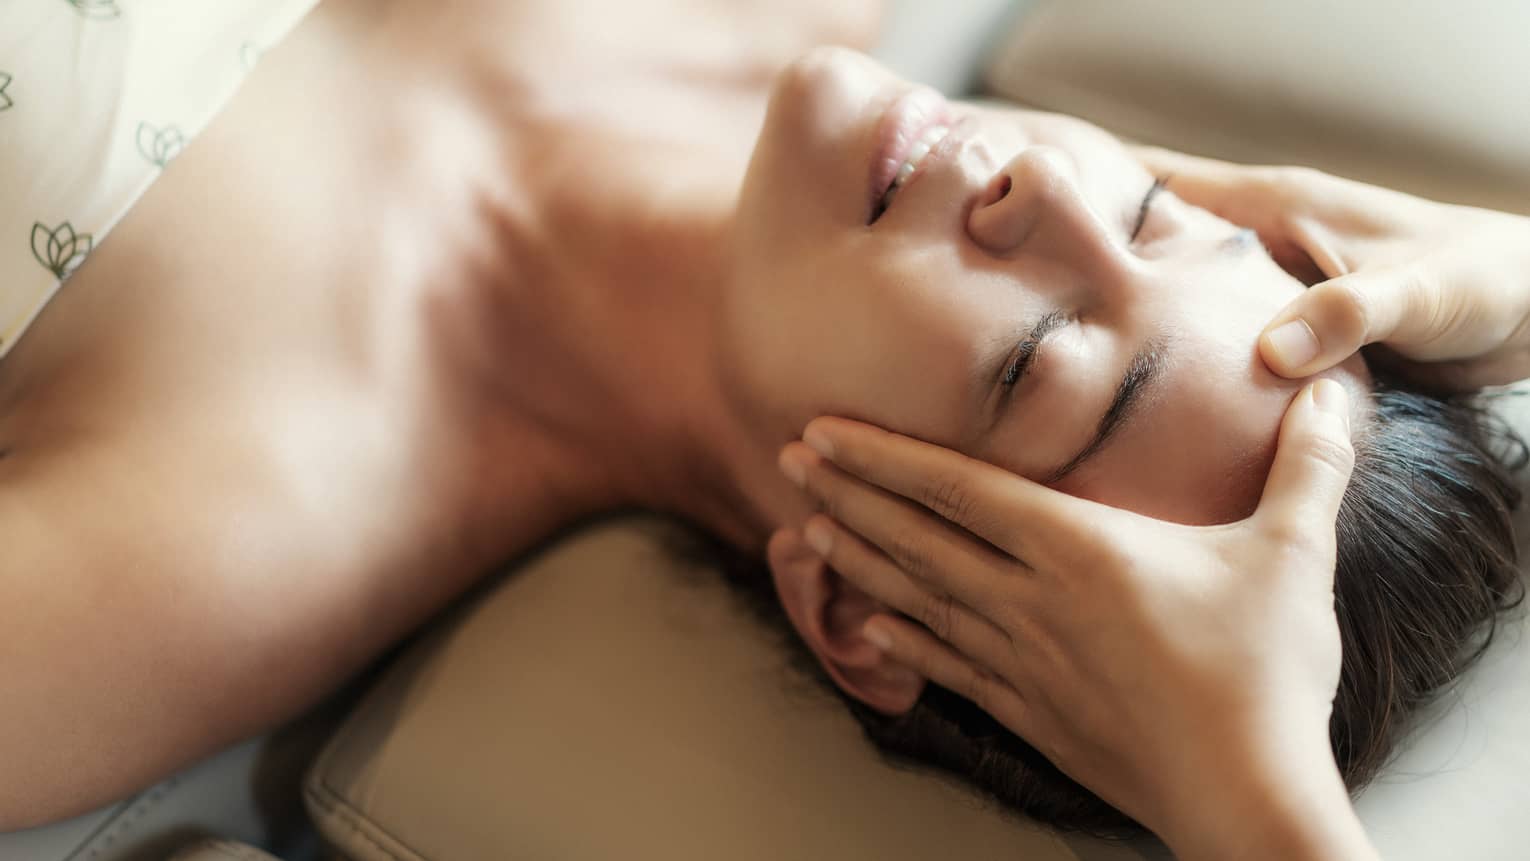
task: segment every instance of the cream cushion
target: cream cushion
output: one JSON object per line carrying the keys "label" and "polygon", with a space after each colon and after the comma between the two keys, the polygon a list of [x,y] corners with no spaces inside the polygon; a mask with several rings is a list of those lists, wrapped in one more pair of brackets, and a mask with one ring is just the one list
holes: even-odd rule
{"label": "cream cushion", "polygon": [[[672,525],[649,517],[611,521],[553,545],[432,628],[370,693],[310,771],[306,787],[309,810],[322,834],[349,857],[366,861],[462,861],[509,858],[777,861],[781,859],[973,859],[1061,861],[1080,857],[1044,830],[1001,814],[950,783],[886,764],[874,754],[843,707],[788,667],[784,652],[711,571],[690,571],[665,553],[658,534]],[[1132,858],[1123,851],[1087,858]]]}
{"label": "cream cushion", "polygon": [[247,844],[229,840],[215,839],[204,839],[186,847],[177,852],[165,861],[279,861],[273,856]]}
{"label": "cream cushion", "polygon": [[1033,0],[994,54],[985,80],[995,93],[1028,105],[1074,114],[1127,136],[1181,150],[1245,162],[1303,164],[1437,198],[1530,213],[1530,4],[1500,0],[1458,0],[1450,3],[1332,0]]}

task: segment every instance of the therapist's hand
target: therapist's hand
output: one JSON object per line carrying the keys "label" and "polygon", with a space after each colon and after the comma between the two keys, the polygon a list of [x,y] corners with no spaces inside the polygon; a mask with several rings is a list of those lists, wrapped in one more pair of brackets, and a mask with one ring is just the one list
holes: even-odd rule
{"label": "therapist's hand", "polygon": [[1383,343],[1398,357],[1397,370],[1420,383],[1450,390],[1468,390],[1530,377],[1530,218],[1482,209],[1442,204],[1302,168],[1250,167],[1148,148],[1136,152],[1152,172],[1169,178],[1167,187],[1183,199],[1257,232],[1278,263],[1314,286],[1275,316],[1260,339],[1260,352],[1272,370],[1287,377],[1305,377],[1333,366],[1367,344]]}
{"label": "therapist's hand", "polygon": [[1332,757],[1327,730],[1342,657],[1332,595],[1337,512],[1353,462],[1343,387],[1325,379],[1299,393],[1284,418],[1275,462],[1255,514],[1241,522],[1212,528],[1170,524],[1066,495],[959,453],[847,419],[818,417],[780,455],[804,466],[805,486],[824,506],[803,525],[804,536],[839,574],[904,616],[876,615],[865,624],[865,637],[927,678],[974,701],[1078,781],[1158,834],[1186,861],[1201,858],[1364,858],[1369,850]]}

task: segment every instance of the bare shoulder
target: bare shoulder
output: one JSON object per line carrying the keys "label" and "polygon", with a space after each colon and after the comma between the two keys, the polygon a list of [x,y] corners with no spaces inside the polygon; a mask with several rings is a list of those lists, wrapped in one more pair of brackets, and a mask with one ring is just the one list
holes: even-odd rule
{"label": "bare shoulder", "polygon": [[438,429],[454,427],[448,415],[422,423],[433,388],[413,376],[411,314],[392,287],[418,274],[389,199],[368,196],[387,154],[365,144],[370,128],[335,108],[347,82],[322,78],[321,45],[300,29],[171,166],[69,281],[0,366],[0,583],[0,684],[11,704],[0,717],[0,831],[57,819],[122,796],[219,747],[274,725],[312,702],[484,573],[481,555],[454,522],[462,464]]}

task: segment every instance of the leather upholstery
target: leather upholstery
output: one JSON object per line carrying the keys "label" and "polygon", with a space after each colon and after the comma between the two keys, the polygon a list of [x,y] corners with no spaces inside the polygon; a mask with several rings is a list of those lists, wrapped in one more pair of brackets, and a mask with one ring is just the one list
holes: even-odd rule
{"label": "leather upholstery", "polygon": [[228,840],[210,839],[185,847],[166,861],[279,861],[274,856],[249,845]]}
{"label": "leather upholstery", "polygon": [[668,525],[649,517],[603,523],[532,558],[414,647],[352,716],[315,764],[306,783],[308,809],[325,838],[357,861],[467,861],[492,858],[629,859],[922,859],[946,857],[1059,861],[1078,857],[1050,833],[995,812],[962,788],[881,762],[841,705],[785,666],[780,648],[711,572],[686,570],[663,553],[656,536]]}
{"label": "leather upholstery", "polygon": [[1252,0],[1034,0],[992,57],[986,80],[993,92],[1018,102],[1083,117],[1123,135],[1175,149],[1249,163],[1303,164],[1438,199],[1530,213],[1530,51],[1530,4],[1472,0],[1444,3],[1398,3],[1387,0],[1283,0],[1277,3]]}

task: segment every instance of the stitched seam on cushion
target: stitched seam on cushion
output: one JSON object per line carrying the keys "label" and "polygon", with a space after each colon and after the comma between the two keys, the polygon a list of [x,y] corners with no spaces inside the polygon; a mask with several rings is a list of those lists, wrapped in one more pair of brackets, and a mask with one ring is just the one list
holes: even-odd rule
{"label": "stitched seam on cushion", "polygon": [[[348,827],[350,833],[394,861],[430,861],[424,855],[377,823],[326,782],[325,777],[332,760],[340,756],[339,752],[359,730],[361,723],[356,716],[365,712],[373,702],[383,696],[386,685],[385,679],[370,690],[335,735],[322,749],[317,759],[310,767],[304,785],[305,796],[336,820],[335,825]],[[379,839],[384,839],[396,845],[397,851],[381,843]],[[407,660],[407,655],[400,656],[399,660]],[[407,856],[397,854],[403,851]]]}
{"label": "stitched seam on cushion", "polygon": [[[394,861],[426,861],[425,856],[363,814],[317,777],[307,782],[305,793],[308,798],[337,820],[335,824],[348,827],[352,836],[356,837]],[[379,841],[379,837],[397,845],[398,850],[408,854],[403,855]]]}
{"label": "stitched seam on cushion", "polygon": [[229,841],[219,840],[208,847],[237,861],[269,861],[272,857],[267,853],[255,849],[246,845],[234,843]]}
{"label": "stitched seam on cushion", "polygon": [[[135,799],[129,807],[120,813],[99,842],[92,840],[93,846],[89,844],[82,846],[69,856],[67,861],[94,861],[145,814],[152,807],[166,796],[182,779],[178,776],[174,776]],[[80,854],[89,850],[88,856]]]}
{"label": "stitched seam on cushion", "polygon": [[[350,837],[357,838],[394,861],[424,861],[423,856],[370,819],[323,783],[306,788],[309,797],[335,819],[335,824],[347,828]],[[401,850],[409,855],[408,859],[396,853],[394,849],[380,842],[377,835],[399,845]]]}

